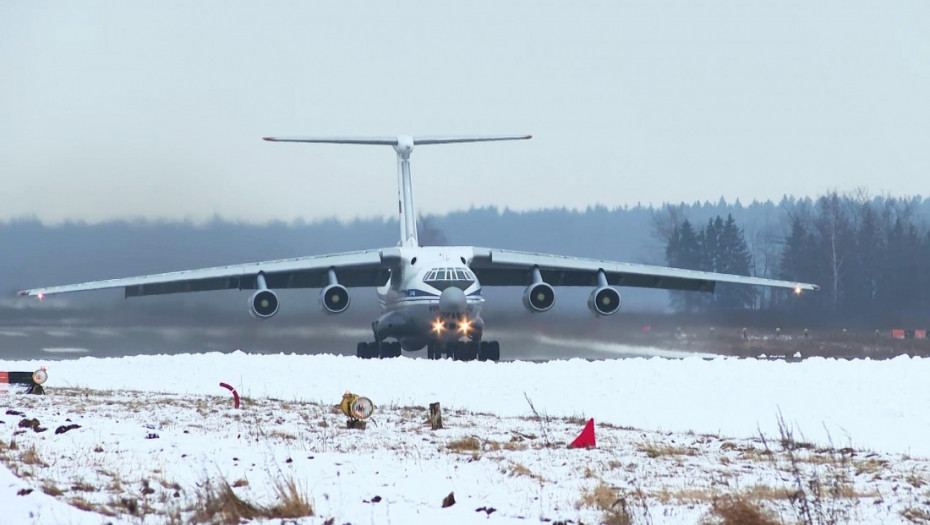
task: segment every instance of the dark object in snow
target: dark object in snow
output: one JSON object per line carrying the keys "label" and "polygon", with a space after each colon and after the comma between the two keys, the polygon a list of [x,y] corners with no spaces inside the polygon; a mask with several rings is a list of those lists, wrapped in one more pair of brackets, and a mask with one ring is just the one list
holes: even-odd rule
{"label": "dark object in snow", "polygon": [[443,428],[441,411],[441,407],[439,402],[429,404],[429,420],[432,430],[442,429]]}
{"label": "dark object in snow", "polygon": [[55,434],[62,434],[71,430],[75,429],[80,428],[80,425],[74,424],[70,424],[72,425],[64,425],[60,426],[56,429]]}
{"label": "dark object in snow", "polygon": [[592,417],[587,423],[581,433],[572,443],[567,446],[570,448],[595,448],[596,446],[594,427],[594,421]]}
{"label": "dark object in snow", "polygon": [[442,504],[442,508],[445,508],[450,507],[456,503],[454,496],[454,492],[451,492],[443,499]]}
{"label": "dark object in snow", "polygon": [[24,413],[12,409],[8,409],[5,414],[8,415],[19,416],[24,415]]}
{"label": "dark object in snow", "polygon": [[17,493],[18,496],[24,496],[28,495],[33,492],[33,489],[29,488],[23,488],[25,489],[20,489]]}
{"label": "dark object in snow", "polygon": [[19,422],[18,427],[21,428],[32,428],[34,429],[40,425],[39,420],[35,418],[31,419],[24,419]]}
{"label": "dark object in snow", "polygon": [[222,382],[218,385],[231,391],[233,395],[234,399],[234,408],[238,409],[240,405],[239,396],[236,390],[230,385]]}
{"label": "dark object in snow", "polygon": [[475,511],[478,512],[485,512],[489,517],[494,511],[495,513],[497,509],[496,509],[492,507],[480,507]]}
{"label": "dark object in snow", "polygon": [[145,439],[158,439],[160,436],[156,433],[148,433],[145,437]]}
{"label": "dark object in snow", "polygon": [[376,495],[371,500],[372,503],[377,503],[383,500],[382,499],[380,496]]}

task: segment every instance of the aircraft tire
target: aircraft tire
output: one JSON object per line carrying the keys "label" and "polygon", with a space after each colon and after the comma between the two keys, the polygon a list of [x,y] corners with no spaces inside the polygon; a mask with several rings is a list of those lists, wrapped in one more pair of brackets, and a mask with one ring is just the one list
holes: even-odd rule
{"label": "aircraft tire", "polygon": [[382,342],[381,347],[380,358],[395,358],[400,357],[402,352],[401,345],[399,342],[392,343],[388,343]]}
{"label": "aircraft tire", "polygon": [[458,343],[455,354],[454,359],[461,361],[470,361],[475,360],[478,356],[478,344],[474,342],[468,342],[464,343]]}
{"label": "aircraft tire", "polygon": [[361,359],[370,359],[378,357],[377,344],[375,343],[360,342],[357,346],[357,351],[356,356]]}
{"label": "aircraft tire", "polygon": [[486,359],[495,362],[499,361],[500,357],[500,345],[498,341],[492,341],[488,343],[488,350],[486,355]]}

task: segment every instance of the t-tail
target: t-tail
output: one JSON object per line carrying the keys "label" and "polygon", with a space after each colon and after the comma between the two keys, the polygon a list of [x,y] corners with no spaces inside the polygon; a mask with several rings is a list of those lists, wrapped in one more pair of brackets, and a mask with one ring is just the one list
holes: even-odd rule
{"label": "t-tail", "polygon": [[280,142],[326,143],[343,144],[380,145],[390,145],[396,150],[398,167],[398,206],[400,218],[400,246],[411,247],[419,247],[416,222],[416,211],[413,195],[410,167],[410,156],[415,146],[425,145],[531,139],[532,135],[469,136],[412,137],[403,135],[394,137],[264,137],[265,141]]}

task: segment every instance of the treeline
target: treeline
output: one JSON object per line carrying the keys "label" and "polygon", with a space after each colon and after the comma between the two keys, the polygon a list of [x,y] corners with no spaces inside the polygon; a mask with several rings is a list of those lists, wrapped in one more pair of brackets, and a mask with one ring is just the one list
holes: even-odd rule
{"label": "treeline", "polygon": [[926,319],[930,310],[930,232],[927,227],[928,208],[926,199],[881,197],[870,198],[860,193],[848,194],[831,192],[816,199],[784,199],[780,205],[784,218],[776,229],[763,232],[753,250],[747,248],[745,231],[730,217],[715,216],[703,225],[694,225],[688,218],[688,206],[667,207],[656,215],[655,234],[666,242],[666,263],[678,267],[749,275],[820,284],[822,291],[795,298],[766,290],[758,293],[736,293],[728,287],[719,287],[715,298],[692,298],[679,293],[672,293],[672,305],[680,311],[706,311],[751,308],[763,310],[786,310],[810,320]]}
{"label": "treeline", "polygon": [[[649,264],[660,264],[820,284],[823,291],[796,296],[767,289],[719,286],[715,294],[672,293],[659,290],[623,288],[624,311],[669,310],[728,315],[735,310],[773,312],[806,320],[886,319],[909,316],[927,319],[930,313],[927,294],[930,265],[930,239],[927,234],[930,198],[867,198],[860,195],[831,193],[816,199],[786,197],[777,202],[698,202],[658,208],[643,206],[616,208],[594,207],[584,210],[552,209],[519,212],[483,207],[428,217],[419,224],[421,240],[427,244],[475,245]],[[78,222],[48,225],[32,220],[0,222],[0,308],[21,308],[25,303],[13,297],[17,289],[219,265],[396,245],[399,234],[397,221],[377,218],[344,222],[329,220],[307,223],[272,223],[260,225],[217,220],[202,225],[185,222],[119,221],[91,225]],[[195,304],[200,308],[228,309],[240,315],[246,301],[236,291],[133,299],[132,313],[149,306],[170,309],[180,304]],[[60,296],[67,303],[126,309],[119,291]],[[559,289],[558,312],[588,315],[585,303],[589,290]],[[520,310],[518,290],[489,290],[488,308],[497,314]],[[319,308],[313,291],[297,290],[287,300],[287,311],[302,314]],[[352,303],[361,308],[367,297],[375,310],[374,294],[359,290]]]}

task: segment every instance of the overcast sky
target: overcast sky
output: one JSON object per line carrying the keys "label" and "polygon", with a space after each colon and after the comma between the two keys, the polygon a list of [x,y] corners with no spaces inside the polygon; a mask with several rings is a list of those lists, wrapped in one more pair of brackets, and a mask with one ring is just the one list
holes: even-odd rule
{"label": "overcast sky", "polygon": [[415,195],[420,212],[437,213],[484,205],[524,209],[728,199],[747,201],[862,187],[874,194],[928,194],[930,173],[930,1],[667,1],[541,2],[537,1],[399,2],[82,1],[51,2],[7,0],[0,5],[0,219],[34,215],[47,222],[135,217],[203,220],[214,215],[251,221],[388,216],[396,212],[396,165],[391,148],[263,143],[266,135],[368,135],[482,133],[532,133],[528,142],[420,147],[412,154]]}

